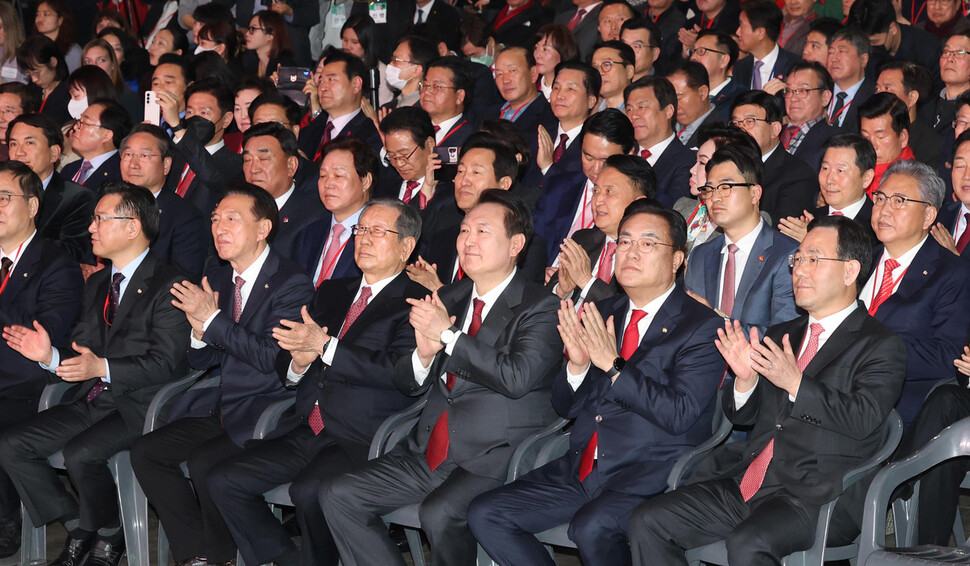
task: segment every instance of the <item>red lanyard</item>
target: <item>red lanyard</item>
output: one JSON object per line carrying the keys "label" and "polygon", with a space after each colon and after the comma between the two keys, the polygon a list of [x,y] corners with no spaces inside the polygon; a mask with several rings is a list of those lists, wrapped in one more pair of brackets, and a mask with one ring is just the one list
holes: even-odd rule
{"label": "red lanyard", "polygon": [[19,259],[20,255],[24,242],[22,242],[18,247],[16,254],[10,269],[4,279],[0,285],[0,294],[1,296],[8,282],[13,271],[13,267]]}
{"label": "red lanyard", "polygon": [[581,209],[581,225],[584,230],[593,226],[594,220],[594,216],[591,212],[591,218],[588,226],[585,218],[589,196],[590,191],[584,187],[583,197],[583,201]]}
{"label": "red lanyard", "polygon": [[706,15],[702,13],[701,16],[701,20],[700,24],[703,29],[710,29],[713,25],[715,21],[716,17],[709,20],[705,26],[705,21]]}
{"label": "red lanyard", "polygon": [[854,99],[850,99],[845,102],[841,108],[830,118],[829,123],[834,124],[838,119],[852,103]]}
{"label": "red lanyard", "polygon": [[[509,121],[514,122],[520,112],[533,101],[529,101],[521,106],[513,112],[511,118],[508,118]],[[507,110],[511,107],[511,103],[507,102],[501,109],[499,118],[502,118],[505,114]]]}
{"label": "red lanyard", "polygon": [[[323,271],[320,274],[325,276],[330,274],[332,269],[335,267],[335,263],[338,261],[342,254],[342,253],[349,242],[351,238],[348,238],[340,247],[335,255],[329,264],[325,266],[322,266]],[[331,241],[331,247],[335,242]]]}
{"label": "red lanyard", "polygon": [[[881,288],[881,284],[876,284],[876,281],[874,281],[871,299],[869,304],[871,309],[871,306],[874,302],[878,292]],[[895,289],[897,285],[903,277],[908,269],[908,267],[903,270],[899,276],[893,280],[889,290]],[[883,271],[885,271],[885,265],[884,263]]]}
{"label": "red lanyard", "polygon": [[460,129],[468,120],[463,120],[458,126],[453,128],[448,132],[446,134],[437,145],[439,146],[444,143],[444,141],[454,133]]}
{"label": "red lanyard", "polygon": [[786,38],[784,32],[786,23],[783,20],[779,36],[778,43],[780,47],[784,47],[787,42],[795,33],[801,26],[810,21],[816,17],[816,13],[810,13],[806,18],[799,22],[795,27],[795,31],[792,31],[789,37]]}

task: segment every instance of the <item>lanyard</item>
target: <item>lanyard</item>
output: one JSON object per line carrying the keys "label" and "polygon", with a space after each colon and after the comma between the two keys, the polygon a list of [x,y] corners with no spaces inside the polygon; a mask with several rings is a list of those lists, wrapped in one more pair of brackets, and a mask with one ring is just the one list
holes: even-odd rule
{"label": "lanyard", "polygon": [[[334,269],[336,263],[339,259],[350,240],[353,236],[351,235],[339,248],[337,252],[332,259],[328,265],[322,267],[321,275],[324,276],[331,274],[332,269]],[[331,241],[331,247],[335,242]],[[324,253],[326,254],[326,250]]]}
{"label": "lanyard", "polygon": [[703,29],[711,29],[715,21],[716,17],[711,19],[707,21],[706,25],[705,26],[705,21],[706,15],[702,13],[701,16],[701,20],[700,24]]}
{"label": "lanyard", "polygon": [[439,146],[444,143],[444,141],[454,133],[460,129],[468,120],[463,120],[462,122],[448,132],[446,134],[437,145]]}
{"label": "lanyard", "polygon": [[[878,292],[881,288],[881,284],[877,285],[874,280],[873,285],[872,293],[869,305],[870,305],[870,309],[874,302]],[[908,267],[903,270],[899,276],[893,280],[891,282],[890,290],[895,289],[897,285],[903,277],[908,269]],[[885,273],[885,264],[883,270]]]}
{"label": "lanyard", "polygon": [[12,263],[10,269],[4,279],[0,285],[0,294],[1,296],[8,282],[13,271],[13,267],[19,259],[24,242],[22,242],[18,247],[16,253],[15,258]]}
{"label": "lanyard", "polygon": [[829,123],[831,125],[836,123],[839,118],[853,102],[853,99],[849,99],[849,100],[845,102],[841,108],[830,118]]}
{"label": "lanyard", "polygon": [[782,23],[778,41],[779,46],[783,48],[786,44],[800,27],[806,23],[814,19],[817,14],[813,13],[808,15],[801,21],[796,25],[794,30],[790,33],[788,37],[785,37],[785,29],[786,23],[783,21]]}
{"label": "lanyard", "polygon": [[[529,101],[521,106],[513,112],[511,118],[508,118],[509,121],[514,122],[520,112],[533,101]],[[502,117],[505,115],[506,111],[510,109],[512,103],[508,102],[501,109],[499,118],[505,119]]]}
{"label": "lanyard", "polygon": [[585,216],[586,215],[587,205],[589,197],[589,192],[584,186],[583,197],[583,201],[581,209],[581,227],[584,229],[592,227],[594,220],[594,216],[592,212],[589,224],[587,224]]}

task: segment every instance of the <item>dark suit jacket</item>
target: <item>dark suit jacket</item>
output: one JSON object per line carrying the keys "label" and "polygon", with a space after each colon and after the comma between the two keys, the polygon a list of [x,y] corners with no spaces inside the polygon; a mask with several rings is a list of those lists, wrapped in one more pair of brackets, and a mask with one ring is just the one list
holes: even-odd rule
{"label": "dark suit jacket", "polygon": [[[424,23],[426,27],[436,30],[441,40],[445,42],[451,51],[460,52],[461,48],[459,44],[459,28],[462,16],[457,9],[444,2],[435,2],[430,12],[425,14]],[[415,3],[411,1],[411,7],[412,23],[416,8]]]}
{"label": "dark suit jacket", "polygon": [[[733,78],[732,82],[737,82],[746,89],[753,89],[753,72],[754,58],[751,54],[738,60],[735,65],[733,71]],[[789,52],[784,49],[779,49],[779,53],[774,66],[770,74],[771,77],[784,80],[791,66],[800,61],[800,56]]]}
{"label": "dark suit jacket", "polygon": [[[676,5],[672,5],[656,18],[655,22],[660,29],[661,35],[661,52],[655,66],[660,74],[665,74],[671,71],[682,59],[683,48],[679,38],[678,32],[686,22],[686,16]],[[648,10],[644,17],[651,17]]]}
{"label": "dark suit jacket", "polygon": [[[878,242],[872,227],[871,218],[873,205],[871,199],[867,198],[859,212],[853,220],[863,227],[866,232],[869,236],[871,241],[875,246]],[[816,207],[812,212],[815,218],[829,214],[829,206]]]}
{"label": "dark suit jacket", "polygon": [[824,118],[814,125],[805,135],[797,149],[793,155],[799,158],[815,171],[819,172],[821,161],[824,155],[823,146],[828,139],[838,134],[842,133],[846,130],[833,126],[829,125]]}
{"label": "dark suit jacket", "polygon": [[[425,255],[427,243],[436,231],[442,211],[447,208],[455,208],[454,186],[452,182],[439,181],[431,198],[423,210],[419,208],[419,198],[413,198],[409,204],[418,211],[422,219],[422,235],[415,250],[417,254]],[[403,180],[393,167],[385,167],[379,176],[378,184],[373,193],[373,198],[389,198],[396,199],[400,198],[400,191]]]}
{"label": "dark suit jacket", "polygon": [[[598,29],[598,19],[602,4],[597,6],[583,18],[572,31],[579,46],[580,56],[584,61],[591,54],[594,46],[600,42],[600,35]],[[578,9],[574,9],[559,14],[555,17],[554,22],[563,25],[567,25]]]}
{"label": "dark suit jacket", "polygon": [[552,177],[548,177],[543,187],[542,192],[533,210],[534,226],[535,232],[543,237],[547,245],[547,259],[550,263],[558,256],[560,244],[567,234],[572,224],[575,212],[580,205],[587,178],[582,172],[577,173],[564,173]]}
{"label": "dark suit jacket", "polygon": [[730,119],[731,115],[731,109],[735,100],[739,94],[748,90],[743,83],[733,78],[729,78],[731,79],[725,87],[715,95],[711,97],[711,102],[722,115],[726,119]]}
{"label": "dark suit jacket", "polygon": [[910,136],[908,144],[912,150],[916,159],[934,168],[939,164],[941,155],[943,155],[943,137],[926,122],[922,121],[918,119],[910,124],[909,133]]}
{"label": "dark suit jacket", "polygon": [[[31,328],[34,320],[38,321],[48,332],[54,347],[69,348],[71,331],[80,311],[81,304],[79,300],[84,284],[78,262],[53,241],[44,238],[38,233],[30,243],[21,250],[19,260],[11,272],[6,286],[0,296],[0,322],[3,326],[19,325]],[[54,376],[9,347],[5,340],[0,340],[0,394],[5,398],[38,399],[45,386]]]}
{"label": "dark suit jacket", "polygon": [[275,234],[271,243],[275,250],[291,259],[295,257],[297,242],[303,230],[316,221],[325,217],[329,220],[331,216],[322,203],[319,196],[319,192],[307,184],[303,186],[298,185],[292,194],[279,212],[279,223],[275,230]]}
{"label": "dark suit jacket", "polygon": [[[937,222],[942,223],[949,233],[952,235],[957,226],[962,207],[962,202],[947,202],[938,213]],[[964,250],[960,257],[970,257],[970,244]]]}
{"label": "dark suit jacket", "polygon": [[[960,357],[970,323],[970,264],[940,246],[931,235],[913,259],[895,293],[882,303],[874,316],[900,336],[906,347],[906,379],[897,409],[905,423],[912,422],[923,400],[935,382],[953,374],[953,360]],[[875,271],[884,249],[881,245],[875,248],[873,266]],[[874,286],[878,292],[879,282]]]}
{"label": "dark suit jacket", "polygon": [[[522,135],[529,148],[532,161],[534,163],[538,147],[538,126],[550,123],[556,124],[556,119],[545,96],[540,92],[534,100],[516,116],[513,123]],[[502,115],[502,109],[508,103],[504,101],[490,107],[483,115],[483,119],[500,119]],[[555,129],[550,135],[555,136]]]}
{"label": "dark suit jacket", "polygon": [[722,124],[726,122],[725,118],[721,114],[721,113],[715,110],[709,114],[702,122],[700,126],[692,134],[685,145],[685,147],[695,152],[700,144],[699,141],[699,133],[703,127],[718,124]]}
{"label": "dark suit jacket", "polygon": [[[402,357],[395,366],[394,381],[406,395],[417,396],[428,392],[428,400],[409,439],[408,448],[412,453],[424,454],[433,427],[443,413],[448,413],[449,442],[448,457],[470,473],[497,479],[505,478],[511,453],[521,441],[551,423],[556,417],[549,397],[552,382],[561,364],[563,346],[556,329],[558,300],[540,285],[528,282],[520,272],[513,279],[491,307],[475,338],[460,334],[450,357],[443,349],[434,359],[427,378],[421,386],[415,381],[411,356]],[[457,283],[440,289],[438,294],[448,311],[458,317],[457,327],[461,328],[471,300],[473,281],[467,278]],[[449,391],[440,376],[447,371],[457,377],[453,390]]]}
{"label": "dark suit jacket", "polygon": [[207,217],[218,203],[224,192],[225,186],[229,181],[243,177],[241,156],[234,153],[225,145],[210,156],[204,145],[214,136],[214,124],[201,117],[194,117],[182,122],[186,127],[185,133],[175,148],[172,167],[166,185],[173,193],[177,189],[184,167],[189,164],[196,177],[189,185],[184,198]]}
{"label": "dark suit jacket", "polygon": [[690,30],[696,26],[700,29],[711,29],[724,32],[732,35],[736,33],[739,22],[740,11],[737,5],[729,2],[721,12],[714,19],[712,23],[703,13],[697,12],[695,16],[687,20],[683,27]]}
{"label": "dark suit jacket", "polygon": [[[737,426],[753,426],[747,441],[730,443],[717,449],[699,465],[691,481],[740,476],[770,440],[774,439],[773,461],[785,464],[769,466],[763,486],[781,486],[809,504],[820,505],[842,493],[842,477],[846,471],[860,464],[878,450],[882,443],[882,426],[899,395],[905,362],[902,342],[892,331],[867,315],[861,303],[831,335],[806,368],[794,404],[787,393],[761,377],[753,394],[739,410],[735,407],[733,389],[723,396],[725,414]],[[793,348],[801,344],[807,333],[808,316],[774,326],[766,334],[779,344],[784,334],[789,334]]]}
{"label": "dark suit jacket", "polygon": [[[841,128],[847,132],[859,133],[860,129],[860,119],[858,115],[858,108],[875,93],[875,81],[867,76],[862,84],[856,94],[853,98],[847,110],[844,111],[845,117],[841,124]],[[850,102],[846,99],[846,103]]]}
{"label": "dark suit jacket", "polygon": [[[602,252],[606,241],[606,234],[594,226],[593,228],[579,230],[573,234],[572,239],[586,251],[593,269]],[[618,295],[625,295],[625,292],[613,276],[609,283],[596,278],[594,273],[594,280],[585,298],[585,302],[597,302]],[[554,291],[555,287],[559,282],[558,271],[550,279],[546,287],[550,292]],[[578,301],[582,289],[577,286],[572,291],[572,298],[574,302]]]}
{"label": "dark suit jacket", "polygon": [[[612,491],[647,497],[663,491],[670,471],[679,456],[710,437],[718,387],[725,363],[714,345],[717,330],[724,323],[713,311],[687,296],[679,284],[665,301],[621,373],[612,385],[605,372],[593,365],[575,393],[567,381],[564,367],[553,384],[553,406],[562,417],[574,419],[568,453],[537,472],[572,478],[578,474],[581,457],[592,435],[596,432],[599,454],[598,467],[603,483]],[[613,316],[618,351],[621,346],[625,319],[630,304],[628,297],[620,296],[601,301],[597,306],[604,317]]]}
{"label": "dark suit jacket", "polygon": [[219,311],[201,338],[207,347],[189,349],[189,362],[193,368],[200,369],[220,366],[222,382],[219,387],[186,392],[172,409],[172,419],[183,416],[200,416],[214,413],[220,415],[225,432],[239,446],[252,437],[253,428],[265,408],[274,402],[292,395],[277,378],[275,362],[280,349],[272,334],[272,329],[279,326],[280,320],[301,320],[300,309],[312,300],[313,288],[308,278],[299,267],[271,249],[257,277],[238,323],[233,321],[232,310],[234,291],[232,266],[226,265],[217,266],[206,274],[214,291],[219,293]]}
{"label": "dark suit jacket", "polygon": [[203,217],[200,211],[173,192],[163,189],[156,198],[159,210],[159,232],[152,244],[152,251],[160,260],[168,263],[179,269],[187,278],[194,282],[201,280],[207,254],[210,248],[211,238],[208,219]]}
{"label": "dark suit jacket", "polygon": [[690,171],[696,161],[696,152],[681,143],[675,138],[658,158],[653,168],[657,178],[657,200],[666,206],[671,207],[679,198],[691,196],[689,187]]}
{"label": "dark suit jacket", "polygon": [[[38,112],[53,119],[58,125],[62,125],[68,122],[72,119],[67,109],[67,104],[71,99],[67,80],[61,80],[48,96],[46,102],[43,103],[43,109]],[[41,89],[35,85],[31,84],[31,90],[36,92],[36,101],[43,101]]]}
{"label": "dark suit jacket", "polygon": [[[536,2],[532,6],[510,18],[495,31],[496,41],[507,46],[531,47],[536,32],[548,21],[541,6]],[[494,19],[491,23],[494,27]]]}
{"label": "dark suit jacket", "polygon": [[97,200],[94,192],[64,178],[55,171],[44,193],[43,201],[36,222],[39,235],[50,240],[65,251],[77,262],[94,264],[94,258],[91,248],[90,234],[88,230]]}
{"label": "dark suit jacket", "polygon": [[[304,270],[307,275],[315,282],[317,265],[324,252],[326,245],[329,240],[332,218],[332,214],[324,209],[323,214],[315,221],[304,227],[296,237],[289,258]],[[346,246],[338,258],[331,278],[335,279],[360,276],[361,273],[354,260],[355,238],[351,235]]]}
{"label": "dark suit jacket", "polygon": [[[359,111],[339,132],[334,132],[333,137],[350,136],[360,139],[375,150],[379,152],[382,148],[381,138],[372,121]],[[305,127],[301,129],[298,141],[298,147],[306,156],[309,160],[314,161],[324,135],[329,116],[326,112],[322,112]]]}
{"label": "dark suit jacket", "polygon": [[[120,153],[115,153],[97,168],[89,172],[86,179],[82,185],[100,195],[100,187],[105,182],[113,180],[121,180],[120,165]],[[83,160],[77,160],[63,167],[60,173],[65,180],[72,180],[81,167]]]}
{"label": "dark suit jacket", "polygon": [[[543,177],[547,181],[556,176],[565,173],[572,173],[577,172],[582,173],[582,162],[581,158],[582,150],[582,136],[577,133],[577,138],[569,144],[558,161],[552,164]],[[559,142],[557,134],[559,125],[558,120],[553,115],[552,119],[542,124],[552,139],[554,149]]]}
{"label": "dark suit jacket", "polygon": [[[798,247],[798,242],[784,235],[767,225],[763,225],[745,265],[740,282],[736,290],[732,318],[740,320],[746,330],[755,325],[761,334],[768,327],[797,317],[793,294],[791,271],[788,265],[788,257]],[[723,278],[721,271],[721,251],[725,243],[725,235],[721,235],[694,248],[685,277],[685,285],[688,290],[702,296],[712,305],[716,307]]]}
{"label": "dark suit jacket", "polygon": [[[155,394],[166,384],[183,376],[188,370],[186,351],[189,345],[190,327],[184,313],[172,305],[171,286],[185,278],[181,273],[157,259],[150,251],[132,276],[118,306],[112,325],[106,324],[103,313],[110,285],[111,269],[107,267],[91,275],[85,284],[81,312],[72,335],[72,340],[91,349],[95,355],[106,359],[111,373],[112,399],[131,433],[141,434],[148,407]],[[82,401],[96,381],[90,380],[83,384],[76,395]],[[61,361],[78,355],[70,347],[58,348]]]}
{"label": "dark suit jacket", "polygon": [[759,206],[761,210],[769,213],[773,225],[777,226],[779,219],[791,216],[799,217],[804,210],[813,210],[819,190],[817,173],[806,164],[790,154],[779,144],[764,164],[763,191]]}

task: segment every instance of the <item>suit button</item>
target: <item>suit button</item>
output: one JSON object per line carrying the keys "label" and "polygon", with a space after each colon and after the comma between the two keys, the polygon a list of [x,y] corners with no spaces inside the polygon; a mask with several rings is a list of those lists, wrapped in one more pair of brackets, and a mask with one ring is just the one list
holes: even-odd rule
{"label": "suit button", "polygon": [[597,423],[602,422],[603,419],[601,415],[596,415],[594,420],[595,420]]}
{"label": "suit button", "polygon": [[452,398],[448,398],[447,400],[447,404],[452,405],[454,401]]}
{"label": "suit button", "polygon": [[322,382],[318,382],[317,385],[319,389],[324,389],[324,384]]}
{"label": "suit button", "polygon": [[426,426],[426,432],[430,432],[431,430],[431,426],[429,425],[430,426]]}

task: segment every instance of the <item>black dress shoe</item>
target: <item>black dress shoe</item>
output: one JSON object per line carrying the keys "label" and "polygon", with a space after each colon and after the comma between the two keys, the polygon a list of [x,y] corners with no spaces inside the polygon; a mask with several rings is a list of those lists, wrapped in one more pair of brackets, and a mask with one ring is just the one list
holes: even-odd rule
{"label": "black dress shoe", "polygon": [[19,519],[0,519],[0,559],[9,557],[17,553],[20,547],[21,541],[21,524]]}
{"label": "black dress shoe", "polygon": [[64,549],[57,559],[50,563],[50,566],[81,566],[88,554],[94,542],[94,536],[82,539],[68,536]]}
{"label": "black dress shoe", "polygon": [[83,566],[118,566],[125,553],[125,545],[123,540],[116,544],[113,544],[99,538],[94,545],[89,554]]}

